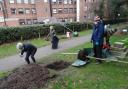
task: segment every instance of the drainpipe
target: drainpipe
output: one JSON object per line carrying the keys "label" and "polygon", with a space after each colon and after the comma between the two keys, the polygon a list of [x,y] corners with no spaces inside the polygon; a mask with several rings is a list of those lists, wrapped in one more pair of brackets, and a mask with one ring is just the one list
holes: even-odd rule
{"label": "drainpipe", "polygon": [[50,17],[54,16],[52,14],[52,0],[49,0],[50,12]]}
{"label": "drainpipe", "polygon": [[80,22],[80,0],[77,0],[77,22]]}
{"label": "drainpipe", "polygon": [[6,21],[6,19],[5,21],[6,17],[5,8],[3,4],[4,4],[4,1],[0,1],[1,7],[2,5],[2,10],[4,21],[4,25],[7,26]]}

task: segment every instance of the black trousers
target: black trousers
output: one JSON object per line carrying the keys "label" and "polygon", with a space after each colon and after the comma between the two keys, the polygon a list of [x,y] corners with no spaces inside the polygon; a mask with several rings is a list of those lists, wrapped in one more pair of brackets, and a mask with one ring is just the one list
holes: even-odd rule
{"label": "black trousers", "polygon": [[31,55],[31,58],[35,64],[36,62],[35,57],[34,56],[37,50],[38,49],[33,49],[35,50],[29,51],[26,52],[26,56],[25,59],[28,64],[30,64],[29,58]]}
{"label": "black trousers", "polygon": [[57,49],[58,47],[58,42],[60,41],[52,41],[52,49]]}
{"label": "black trousers", "polygon": [[[93,47],[94,53],[94,57],[98,58],[102,58],[102,45],[95,45],[94,43]],[[97,59],[97,61],[101,63],[102,61]]]}

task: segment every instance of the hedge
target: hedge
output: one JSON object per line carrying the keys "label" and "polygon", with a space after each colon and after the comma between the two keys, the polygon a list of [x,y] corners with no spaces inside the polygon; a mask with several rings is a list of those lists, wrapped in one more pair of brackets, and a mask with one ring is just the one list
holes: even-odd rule
{"label": "hedge", "polygon": [[[23,40],[27,40],[29,39],[36,38],[40,37],[45,36],[49,33],[49,26],[51,25],[32,25],[34,26],[29,26],[13,27],[0,27],[0,44],[12,42]],[[68,28],[73,30],[74,31],[81,31],[87,28],[87,24],[85,23],[67,23],[64,25],[63,27],[63,25],[59,24],[52,24],[54,27],[58,35],[59,34],[64,34],[68,29],[65,28],[64,26],[65,26]],[[88,24],[89,29],[90,28],[92,27],[91,24]]]}

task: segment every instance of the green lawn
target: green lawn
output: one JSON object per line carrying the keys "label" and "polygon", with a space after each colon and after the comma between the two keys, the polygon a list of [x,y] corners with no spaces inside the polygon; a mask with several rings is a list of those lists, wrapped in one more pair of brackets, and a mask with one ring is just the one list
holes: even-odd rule
{"label": "green lawn", "polygon": [[84,36],[88,34],[91,34],[92,32],[92,30],[84,30],[86,31],[79,32],[79,36]]}
{"label": "green lawn", "polygon": [[[16,43],[10,43],[8,44],[0,45],[0,58],[3,58],[8,56],[13,55],[19,52],[18,51],[16,48]],[[50,42],[49,41],[45,41],[42,37],[41,39],[35,39],[26,41],[24,42],[28,42],[32,43],[38,47],[42,47],[50,44]],[[81,32],[79,32],[79,36],[83,36],[91,33],[93,32],[90,30],[85,30]],[[126,24],[122,23],[124,24],[118,24],[120,25],[115,24],[117,25],[113,25],[111,26],[115,28],[118,27],[125,27],[128,25]],[[59,38],[61,38],[61,41],[66,40],[66,36],[65,38],[66,35],[59,35]],[[114,41],[116,38],[113,38]]]}
{"label": "green lawn", "polygon": [[[97,65],[95,64],[95,60],[91,60],[91,63],[83,67],[78,68],[74,67],[71,66],[64,70],[55,72],[58,76],[57,78],[52,81],[50,81],[45,89],[128,89],[128,64],[119,63],[115,62],[104,62],[101,64]],[[66,61],[71,62],[75,61],[77,57],[76,55],[63,55],[59,53],[57,53],[55,54],[50,56],[42,59],[40,62],[41,63],[47,63],[55,61],[62,60]],[[92,45],[91,43],[87,43],[82,45],[65,51],[63,52],[78,52],[79,49],[92,47]],[[111,40],[113,44],[115,41],[119,41],[127,37],[127,36],[121,38],[117,36],[115,36],[111,37],[115,40]],[[115,38],[117,39],[114,39]]]}
{"label": "green lawn", "polygon": [[123,40],[128,39],[128,35],[123,35],[125,36],[121,35],[123,36],[112,36],[110,40],[111,43],[114,43],[116,41],[120,41],[121,42]]}
{"label": "green lawn", "polygon": [[10,73],[8,72],[0,72],[0,79],[8,75]]}
{"label": "green lawn", "polygon": [[[14,43],[12,43],[0,45],[0,58],[3,58],[8,56],[13,55],[19,52],[18,51],[16,48],[16,42]],[[42,47],[50,44],[50,41],[47,41],[42,38],[39,39],[38,37],[37,39],[35,39],[24,41],[25,42],[29,42],[33,44],[38,47]],[[86,31],[79,32],[79,35],[82,36],[86,35],[92,32],[90,30],[86,30]],[[62,42],[64,40],[66,40],[66,35],[59,35],[59,38],[62,38]],[[63,38],[64,38],[64,39],[63,40]]]}
{"label": "green lawn", "polygon": [[[104,62],[101,64],[97,65],[95,64],[95,60],[91,60],[91,63],[85,66],[78,68],[70,66],[68,68],[61,71],[57,71],[53,72],[56,73],[58,75],[57,78],[54,79],[49,81],[46,87],[42,89],[128,89],[128,64],[124,64],[115,62]],[[51,55],[47,57],[41,59],[39,63],[48,63],[60,60],[68,61],[69,62],[73,62],[76,60],[77,56],[78,55],[62,55],[61,53],[57,53],[52,55]],[[69,49],[64,51],[65,52],[78,52],[79,49],[92,47],[92,45],[91,43],[87,43],[82,45],[81,45],[74,48]],[[112,44],[113,43],[116,41],[120,41],[125,39],[128,37],[127,35],[122,37],[117,36],[113,36],[111,39]],[[0,77],[6,76],[8,74],[6,73],[0,73]],[[83,32],[79,34],[84,34],[84,32]],[[39,41],[40,43],[40,40]],[[35,42],[36,44],[36,41]]]}
{"label": "green lawn", "polygon": [[[0,58],[6,57],[12,55],[16,54],[17,52],[18,54],[18,50],[16,48],[16,43],[12,43],[8,44],[5,44],[0,46]],[[48,45],[50,42],[48,41],[43,40],[45,39],[32,39],[34,40],[25,41],[23,42],[28,42],[32,43],[38,47],[40,47]]]}

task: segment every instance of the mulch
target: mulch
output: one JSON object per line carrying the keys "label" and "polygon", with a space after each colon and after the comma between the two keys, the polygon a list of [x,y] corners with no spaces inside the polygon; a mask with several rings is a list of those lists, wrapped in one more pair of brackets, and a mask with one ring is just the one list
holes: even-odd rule
{"label": "mulch", "polygon": [[45,85],[50,78],[49,72],[47,68],[43,66],[41,66],[37,64],[31,64],[27,65],[23,66],[25,67],[19,68],[16,70],[6,78],[2,80],[2,82],[0,84],[0,89],[38,89],[44,86],[45,86]]}
{"label": "mulch", "polygon": [[2,79],[0,79],[0,89],[37,89],[41,88],[45,86],[48,80],[55,78],[55,74],[51,75],[48,69],[49,68],[55,70],[61,70],[67,68],[70,64],[70,63],[63,61],[56,61],[54,62],[46,65],[42,64],[32,64],[26,65],[16,69],[17,70],[12,71],[14,72],[12,73],[8,76]]}

